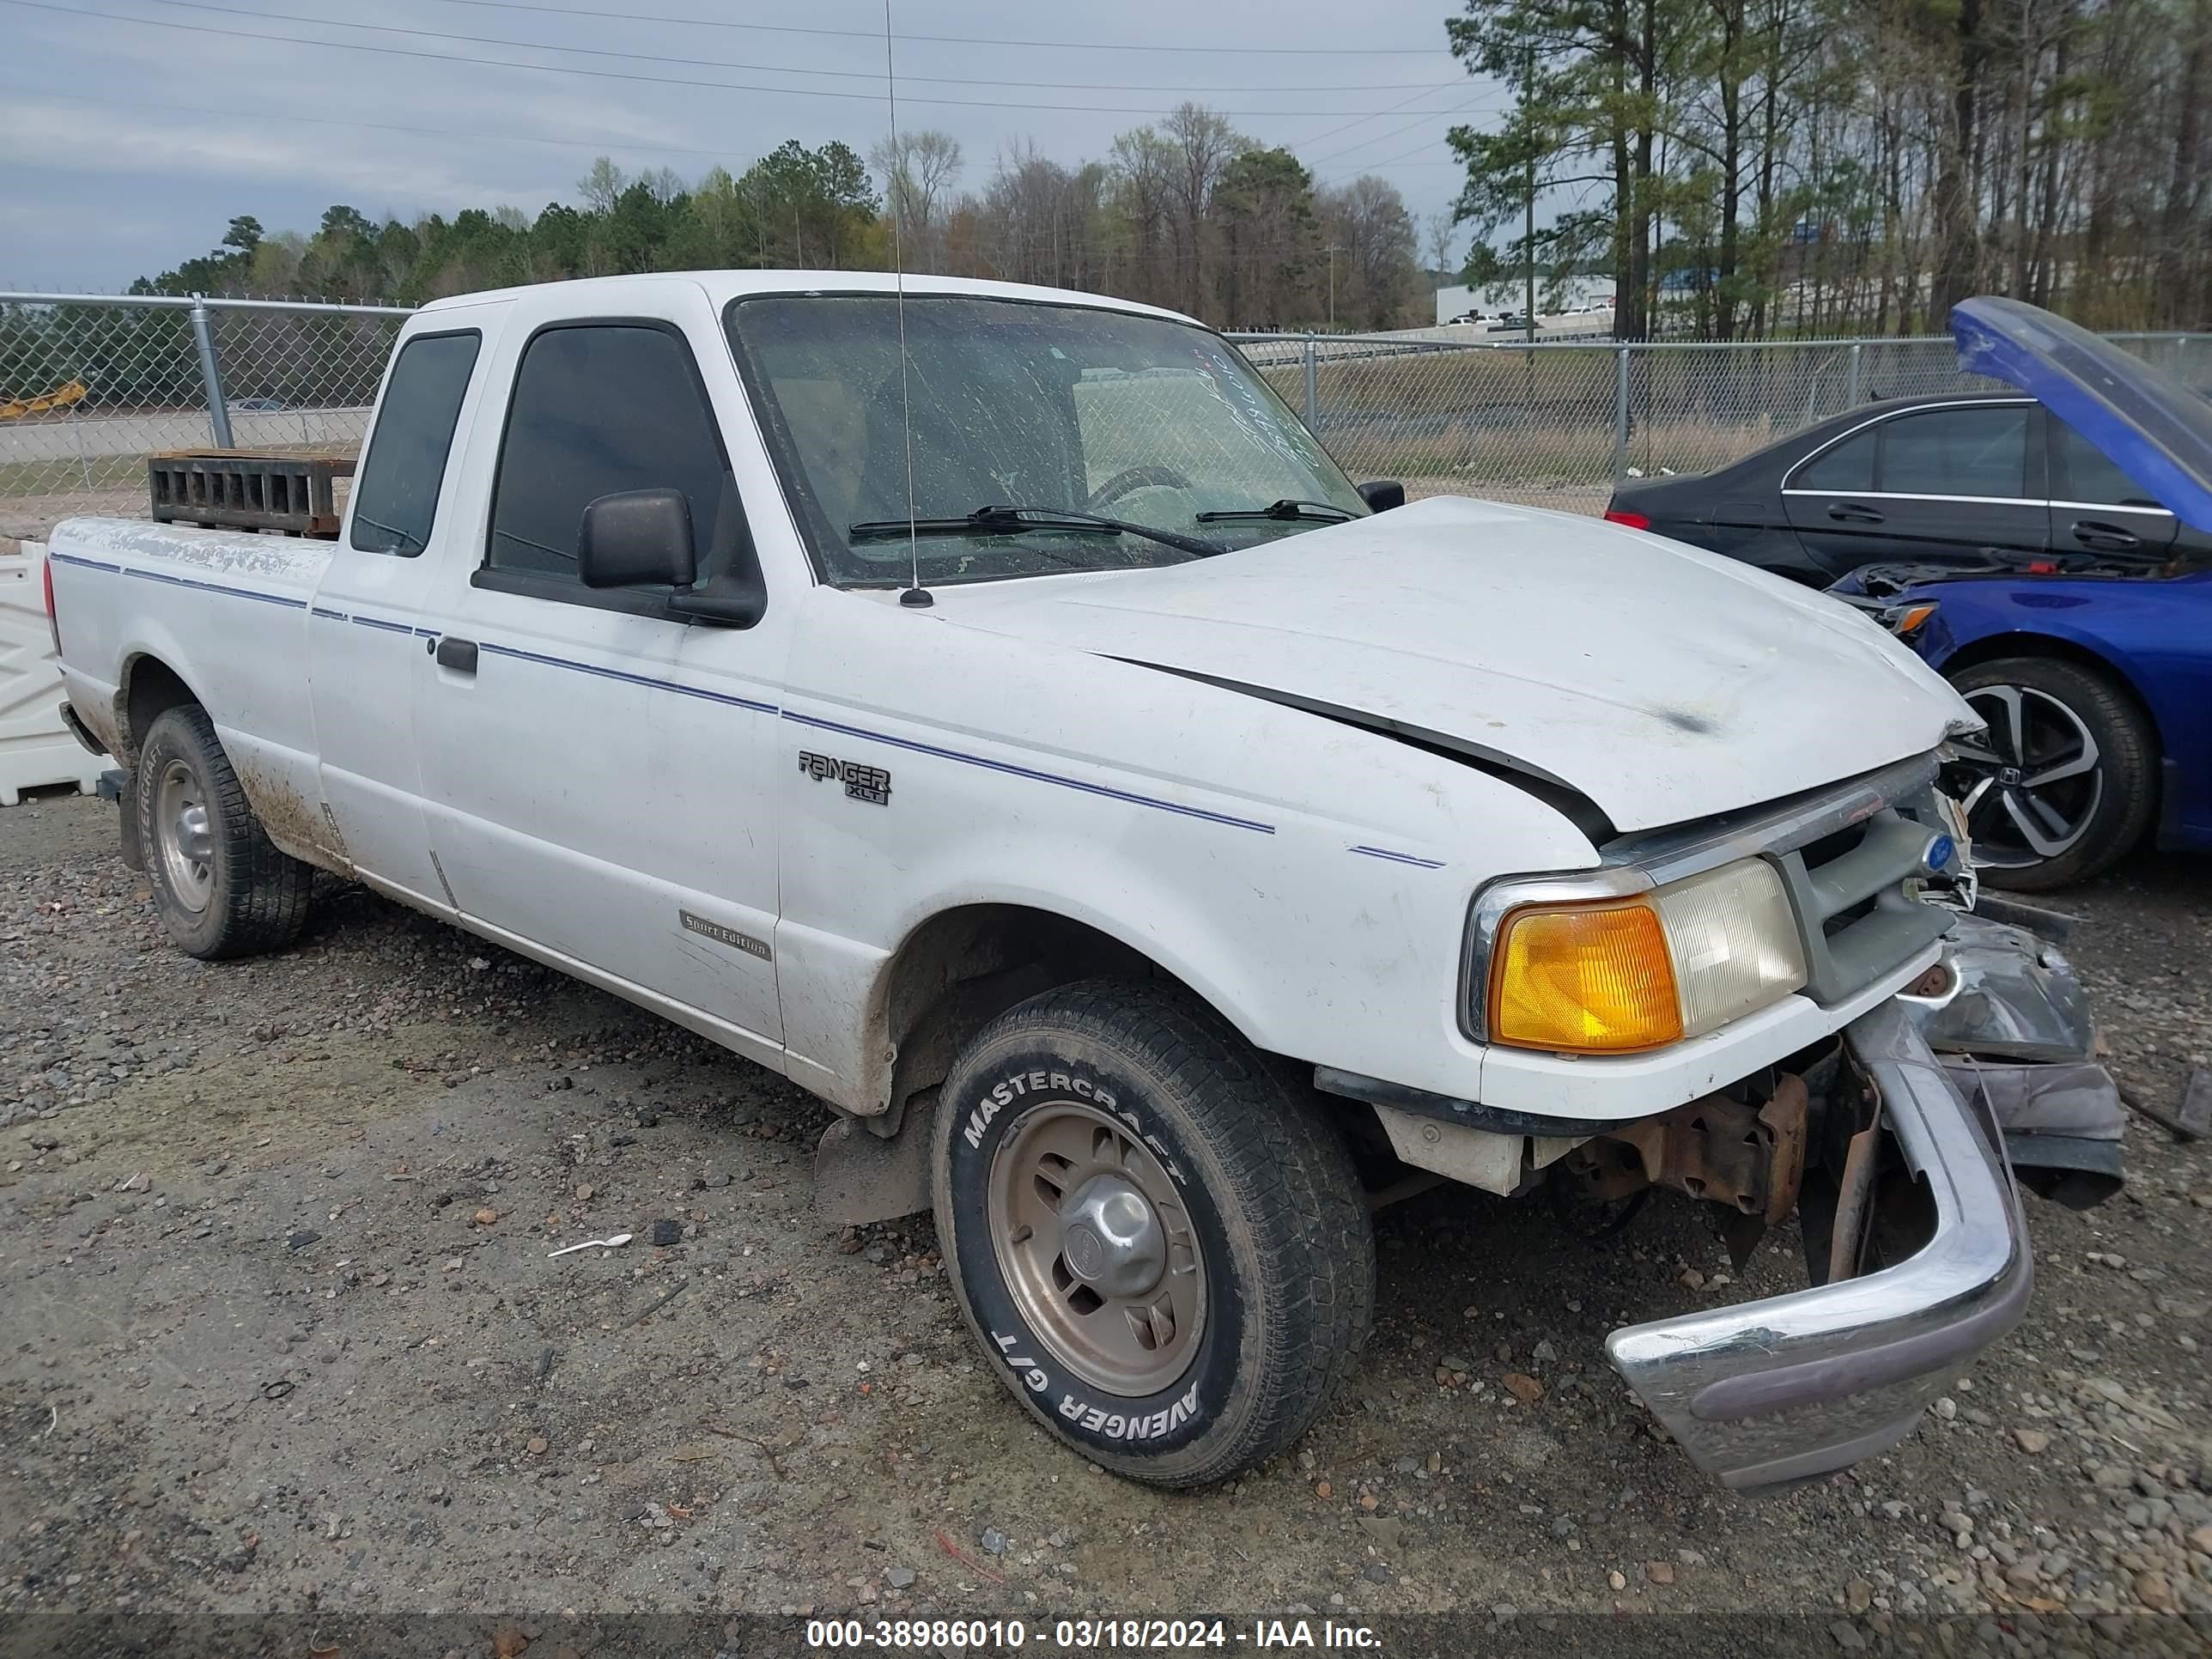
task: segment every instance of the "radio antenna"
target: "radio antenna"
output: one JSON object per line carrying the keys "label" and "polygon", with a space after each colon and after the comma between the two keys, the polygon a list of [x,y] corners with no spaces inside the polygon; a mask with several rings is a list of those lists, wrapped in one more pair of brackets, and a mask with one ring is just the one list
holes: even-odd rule
{"label": "radio antenna", "polygon": [[902,430],[905,453],[909,555],[909,585],[900,595],[901,605],[925,608],[933,604],[933,596],[920,584],[917,516],[914,478],[914,457],[908,345],[904,323],[902,223],[906,191],[907,160],[900,146],[896,118],[892,0],[884,0],[886,74],[892,171],[890,179],[891,230],[901,389]]}

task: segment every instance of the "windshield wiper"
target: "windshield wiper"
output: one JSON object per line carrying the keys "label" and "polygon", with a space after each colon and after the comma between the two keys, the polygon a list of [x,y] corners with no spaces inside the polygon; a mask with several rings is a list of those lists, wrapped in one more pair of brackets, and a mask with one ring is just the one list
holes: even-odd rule
{"label": "windshield wiper", "polygon": [[1224,544],[1158,529],[1134,522],[1065,508],[992,504],[981,507],[962,518],[933,518],[860,522],[848,526],[847,535],[853,541],[883,539],[907,536],[910,527],[916,535],[1003,534],[1024,528],[1052,529],[1133,535],[1200,556],[1208,556],[1229,551]]}
{"label": "windshield wiper", "polygon": [[1362,516],[1329,503],[1283,498],[1262,508],[1212,510],[1199,512],[1194,517],[1200,523],[1244,520],[1343,522]]}

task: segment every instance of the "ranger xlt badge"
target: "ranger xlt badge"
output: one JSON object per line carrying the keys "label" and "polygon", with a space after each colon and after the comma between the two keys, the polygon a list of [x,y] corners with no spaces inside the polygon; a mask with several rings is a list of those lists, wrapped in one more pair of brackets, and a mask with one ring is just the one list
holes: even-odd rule
{"label": "ranger xlt badge", "polygon": [[799,755],[799,769],[817,781],[841,780],[849,798],[887,805],[891,780],[887,769],[866,764],[844,761],[803,750]]}

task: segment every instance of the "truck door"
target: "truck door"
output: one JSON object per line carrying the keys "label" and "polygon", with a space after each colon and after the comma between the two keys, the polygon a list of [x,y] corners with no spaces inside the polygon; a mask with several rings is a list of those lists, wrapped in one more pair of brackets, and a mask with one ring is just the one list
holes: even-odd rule
{"label": "truck door", "polygon": [[421,618],[425,592],[447,563],[465,557],[447,465],[456,431],[471,407],[483,331],[473,325],[414,333],[404,342],[388,374],[338,544],[309,610],[307,663],[323,801],[340,850],[360,873],[434,908],[450,908],[434,868],[420,803],[420,777],[411,720],[411,699],[430,639]]}
{"label": "truck door", "polygon": [[[673,486],[689,502],[702,583],[749,533],[714,397],[738,398],[718,322],[697,285],[673,278],[631,287],[623,316],[579,319],[556,285],[518,301],[486,374],[507,409],[477,422],[466,471],[488,484],[467,559],[431,599],[423,618],[438,634],[415,714],[429,842],[461,913],[776,1066],[782,1054],[772,945],[777,911],[772,778],[785,620],[775,615],[746,630],[692,623],[670,610],[666,586],[588,590],[578,580],[575,552],[584,507],[608,493]],[[701,362],[717,366],[720,394],[710,394]]]}

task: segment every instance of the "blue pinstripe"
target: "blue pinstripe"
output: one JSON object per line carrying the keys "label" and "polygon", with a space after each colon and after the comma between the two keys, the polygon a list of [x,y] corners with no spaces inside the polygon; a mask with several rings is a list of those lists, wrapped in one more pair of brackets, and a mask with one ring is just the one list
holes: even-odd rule
{"label": "blue pinstripe", "polygon": [[[1267,835],[1278,833],[1275,825],[783,708],[774,703],[617,669],[494,643],[479,642],[481,652],[773,715],[799,724],[945,760],[1203,821]],[[169,585],[310,611],[313,617],[428,640],[440,637],[439,630],[387,619],[310,605],[306,600],[58,553],[48,556],[58,562],[163,582]],[[1417,868],[1440,869],[1444,861],[1361,844],[1346,849],[1351,853]]]}

